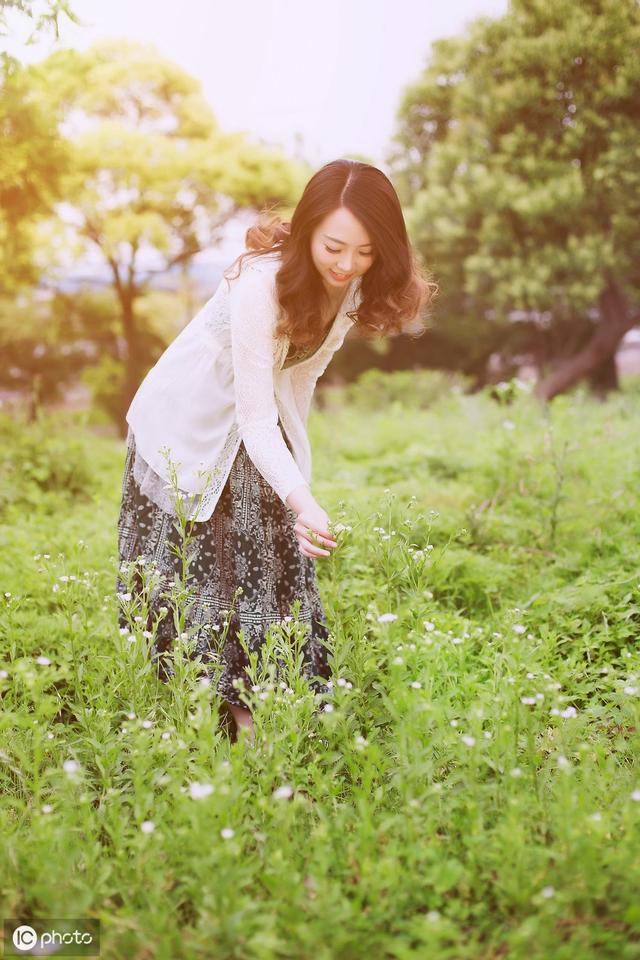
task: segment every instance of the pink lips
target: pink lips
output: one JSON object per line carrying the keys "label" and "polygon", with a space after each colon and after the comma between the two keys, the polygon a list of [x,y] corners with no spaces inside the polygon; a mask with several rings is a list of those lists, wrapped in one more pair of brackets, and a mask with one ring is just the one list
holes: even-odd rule
{"label": "pink lips", "polygon": [[337,274],[332,270],[330,268],[330,273],[335,279],[340,281],[344,280],[349,279],[351,275],[341,275]]}

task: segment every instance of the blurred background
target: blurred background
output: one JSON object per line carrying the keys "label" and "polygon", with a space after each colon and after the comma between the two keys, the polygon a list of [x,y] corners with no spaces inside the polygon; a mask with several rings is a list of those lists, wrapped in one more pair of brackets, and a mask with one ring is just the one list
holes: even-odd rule
{"label": "blurred background", "polygon": [[82,410],[97,429],[124,436],[124,413],[145,372],[216,288],[224,268],[243,250],[246,227],[266,204],[290,215],[306,182],[321,164],[341,156],[364,160],[382,168],[398,189],[413,245],[441,288],[423,336],[365,343],[350,335],[320,381],[320,390],[393,371],[432,369],[471,392],[517,379],[544,399],[585,387],[601,398],[640,375],[640,18],[637,0],[451,0],[446,4],[416,0],[351,0],[347,3],[271,0],[230,4],[192,0],[174,3],[80,0],[0,0],[1,83],[0,230],[0,410],[36,418],[40,410]]}

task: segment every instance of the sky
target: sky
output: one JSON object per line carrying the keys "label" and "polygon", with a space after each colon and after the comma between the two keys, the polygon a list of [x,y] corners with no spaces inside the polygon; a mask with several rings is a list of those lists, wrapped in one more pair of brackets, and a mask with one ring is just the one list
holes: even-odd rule
{"label": "sky", "polygon": [[[78,27],[64,20],[58,45],[84,50],[100,37],[121,37],[153,44],[158,51],[197,77],[223,131],[245,131],[299,155],[316,167],[341,156],[361,154],[386,172],[385,155],[395,128],[395,115],[405,86],[415,80],[427,61],[432,40],[460,33],[467,22],[481,15],[498,16],[506,11],[508,0],[275,0],[71,0],[72,7],[84,24]],[[18,31],[7,49],[26,63],[39,60],[55,47],[43,40],[31,48],[24,47],[25,30]]]}

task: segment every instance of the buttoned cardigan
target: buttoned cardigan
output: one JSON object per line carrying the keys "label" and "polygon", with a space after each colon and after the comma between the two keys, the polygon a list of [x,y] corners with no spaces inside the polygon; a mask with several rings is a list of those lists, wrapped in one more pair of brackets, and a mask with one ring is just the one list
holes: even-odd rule
{"label": "buttoned cardigan", "polygon": [[[142,381],[126,414],[129,432],[134,435],[136,451],[134,474],[143,493],[164,510],[176,515],[176,497],[187,519],[202,521],[212,516],[241,442],[261,475],[284,502],[291,491],[301,484],[310,485],[312,461],[306,423],[316,383],[355,322],[355,312],[361,300],[359,277],[349,283],[340,308],[321,345],[309,356],[286,367],[290,338],[274,332],[280,312],[275,279],[282,260],[279,253],[246,259],[239,276],[228,281],[223,276],[213,295],[174,339]],[[278,417],[294,453],[288,449],[278,423]]]}

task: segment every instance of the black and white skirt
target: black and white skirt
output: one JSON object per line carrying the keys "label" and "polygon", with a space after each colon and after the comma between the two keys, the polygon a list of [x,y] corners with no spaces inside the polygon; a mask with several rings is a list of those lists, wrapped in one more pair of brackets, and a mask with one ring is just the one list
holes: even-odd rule
{"label": "black and white skirt", "polygon": [[[252,685],[246,671],[249,661],[237,637],[241,630],[249,651],[259,653],[269,626],[292,616],[292,603],[300,600],[298,619],[305,629],[302,669],[312,690],[330,697],[330,688],[323,682],[330,677],[328,629],[316,579],[315,560],[301,554],[294,530],[295,516],[259,473],[242,442],[212,516],[204,521],[187,521],[186,527],[191,539],[187,547],[189,599],[185,607],[184,631],[197,638],[191,657],[201,659],[203,675],[208,677],[224,702],[246,707],[238,693]],[[118,525],[119,570],[116,583],[118,594],[132,590],[130,578],[126,587],[122,577],[123,563],[151,565],[158,571],[161,585],[146,593],[148,608],[147,633],[155,622],[157,630],[149,651],[162,681],[175,674],[169,654],[176,639],[173,613],[163,593],[182,571],[182,560],[175,554],[175,547],[183,542],[177,519],[142,494],[133,474],[136,441],[129,430]],[[130,626],[121,607],[118,617],[121,631]],[[142,581],[136,572],[133,591],[142,589]],[[239,586],[243,590],[233,599]]]}

